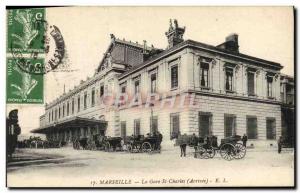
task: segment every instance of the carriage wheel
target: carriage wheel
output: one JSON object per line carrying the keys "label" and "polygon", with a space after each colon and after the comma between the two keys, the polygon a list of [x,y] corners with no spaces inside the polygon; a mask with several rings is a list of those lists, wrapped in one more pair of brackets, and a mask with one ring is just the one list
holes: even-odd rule
{"label": "carriage wheel", "polygon": [[209,156],[205,148],[201,147],[197,147],[197,149],[195,153],[195,157],[197,158],[204,159],[208,159],[209,157]]}
{"label": "carriage wheel", "polygon": [[144,142],[142,145],[142,151],[145,152],[151,152],[152,150],[151,144],[148,142]]}
{"label": "carriage wheel", "polygon": [[209,147],[211,148],[206,149],[207,155],[208,153],[209,158],[213,158],[215,155],[215,149],[213,147]]}
{"label": "carriage wheel", "polygon": [[108,152],[110,151],[110,143],[108,141],[105,145],[105,151]]}
{"label": "carriage wheel", "polygon": [[142,144],[139,143],[134,145],[135,148],[134,148],[136,152],[141,152],[142,150]]}
{"label": "carriage wheel", "polygon": [[232,161],[230,160],[234,159],[235,154],[236,154],[234,145],[227,143],[226,143],[222,145],[220,149],[220,153],[222,158],[228,161]]}
{"label": "carriage wheel", "polygon": [[246,147],[242,146],[244,145],[240,143],[236,143],[235,146],[235,153],[234,158],[237,159],[241,159],[245,157],[246,153]]}
{"label": "carriage wheel", "polygon": [[201,157],[202,154],[202,150],[203,152],[202,147],[198,147],[200,146],[196,147],[194,157],[197,158],[202,158],[202,155]]}

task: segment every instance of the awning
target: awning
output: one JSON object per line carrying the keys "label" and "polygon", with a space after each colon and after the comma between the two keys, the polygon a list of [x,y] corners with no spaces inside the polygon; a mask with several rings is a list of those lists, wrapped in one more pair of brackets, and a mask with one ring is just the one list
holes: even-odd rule
{"label": "awning", "polygon": [[106,130],[107,125],[107,121],[93,119],[78,117],[72,117],[61,121],[55,122],[46,126],[35,129],[30,132],[33,133],[47,133],[53,131],[69,129],[85,127],[92,126],[97,126],[102,130]]}

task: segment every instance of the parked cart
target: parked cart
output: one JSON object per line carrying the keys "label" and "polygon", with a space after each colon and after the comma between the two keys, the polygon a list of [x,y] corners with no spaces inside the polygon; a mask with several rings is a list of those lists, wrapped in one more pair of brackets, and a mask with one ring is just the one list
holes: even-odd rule
{"label": "parked cart", "polygon": [[103,150],[108,151],[106,152],[113,151],[122,150],[122,138],[120,137],[107,137],[100,134],[97,134],[87,139],[87,148],[85,149],[94,150]]}
{"label": "parked cart", "polygon": [[158,139],[159,140],[157,136],[150,136],[144,137],[144,135],[139,135],[137,136],[131,136],[126,138],[126,143],[127,151],[131,153],[138,153],[143,152],[148,153],[156,151],[160,151],[160,144],[158,143]]}
{"label": "parked cart", "polygon": [[121,151],[122,149],[122,140],[124,140],[120,137],[107,137],[107,139],[106,137],[104,141],[105,147],[105,151],[117,151],[117,150]]}
{"label": "parked cart", "polygon": [[[220,154],[223,159],[230,161],[234,159],[241,159],[245,157],[246,153],[246,147],[244,147],[241,141],[241,136],[237,135],[223,139],[221,139],[221,143],[218,147],[217,141],[217,137],[213,136],[209,136],[204,140],[200,138],[199,141],[198,145],[195,149],[195,157],[198,158],[206,159],[213,158],[218,150]],[[202,144],[201,140],[203,140]]]}

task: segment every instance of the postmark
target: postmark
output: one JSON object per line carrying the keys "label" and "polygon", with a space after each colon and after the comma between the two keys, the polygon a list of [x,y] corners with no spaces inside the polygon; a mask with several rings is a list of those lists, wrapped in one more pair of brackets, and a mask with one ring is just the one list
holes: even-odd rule
{"label": "postmark", "polygon": [[[44,78],[43,74],[32,74],[23,72],[18,66],[16,62],[17,61],[12,58],[7,58],[7,86],[6,84],[7,92],[7,103],[40,103],[40,104],[44,102]],[[35,64],[38,66],[43,66],[44,64],[43,65],[44,60],[42,59],[29,59],[31,58],[25,60],[27,61],[25,62]]]}
{"label": "postmark", "polygon": [[[11,49],[12,51],[12,56],[18,66],[24,73],[37,74],[45,74],[58,68],[64,58],[65,54],[65,43],[62,35],[58,27],[54,25],[50,25],[52,26],[47,25],[47,21],[42,21],[45,22],[43,26],[50,26],[49,27],[50,31],[49,36],[45,35],[45,39],[43,39],[45,50],[44,49],[44,54],[51,55],[50,59],[46,62],[45,62],[43,66],[37,65],[30,62],[32,60],[26,60],[26,57],[24,53],[23,53],[19,50],[15,49]],[[42,55],[38,52],[32,52],[27,56],[32,59],[36,59],[40,57]]]}
{"label": "postmark", "polygon": [[[49,25],[45,18],[46,13],[44,8],[35,8],[33,9],[16,9],[8,10],[7,15],[8,35],[8,42],[7,40],[8,49],[7,49],[13,59],[16,60],[16,63],[22,71],[32,74],[44,74],[57,69],[62,62],[64,58],[65,54],[65,44],[64,39],[58,27],[54,25]],[[36,65],[29,62],[32,60],[27,60],[27,58],[33,59],[42,58],[46,59],[46,55],[51,56],[49,60],[44,62],[41,70],[41,66],[34,66]]]}

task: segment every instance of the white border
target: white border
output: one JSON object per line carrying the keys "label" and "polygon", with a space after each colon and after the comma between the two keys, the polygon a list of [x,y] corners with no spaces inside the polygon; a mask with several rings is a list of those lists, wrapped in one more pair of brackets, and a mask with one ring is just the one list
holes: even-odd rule
{"label": "white border", "polygon": [[[5,141],[5,119],[6,115],[5,110],[6,105],[5,100],[6,86],[6,64],[5,57],[6,51],[6,34],[6,14],[5,7],[8,6],[51,6],[55,5],[74,6],[90,6],[94,5],[117,6],[144,6],[148,5],[155,6],[189,6],[193,5],[204,6],[212,6],[216,5],[221,6],[265,6],[269,5],[284,6],[293,5],[299,9],[300,5],[300,1],[294,0],[275,0],[271,1],[265,0],[253,0],[246,2],[247,1],[229,0],[202,0],[200,3],[196,0],[145,0],[102,0],[101,2],[94,0],[60,0],[62,1],[54,0],[46,0],[38,2],[39,1],[29,0],[18,1],[16,0],[5,0],[0,2],[1,7],[0,8],[1,11],[0,18],[1,25],[0,30],[0,42],[2,42],[0,48],[1,54],[2,52],[0,71],[0,88],[1,86],[0,99],[2,108],[0,110],[1,124],[1,128],[0,153],[2,158],[0,165],[0,192],[6,192],[10,191],[5,187],[6,170],[5,165],[5,158],[4,160],[6,154],[5,149],[6,146]],[[38,190],[34,192],[45,192],[43,191],[52,192],[62,192],[67,190]],[[114,192],[119,190],[99,190],[102,192]],[[299,26],[299,17],[296,21],[296,26]],[[17,192],[27,192],[32,190],[21,190]],[[80,192],[87,192],[92,190],[80,190]],[[299,139],[299,135],[300,131],[296,128],[298,133],[297,139]],[[265,190],[253,190],[259,192],[267,191]],[[300,120],[300,114],[297,115],[297,120]],[[299,48],[295,54],[299,55]],[[298,74],[300,67],[296,68]],[[167,190],[167,192],[172,192],[175,190]],[[236,192],[244,192],[244,190],[239,190]],[[296,167],[299,168],[299,160]],[[299,186],[298,178],[296,184]],[[182,192],[185,190],[179,190],[178,192]],[[298,38],[296,43],[298,44],[299,38]],[[213,190],[216,191],[222,191],[220,190]],[[273,190],[266,190],[269,191],[275,191]],[[299,91],[297,94],[299,95]],[[298,86],[298,80],[297,83]]]}

